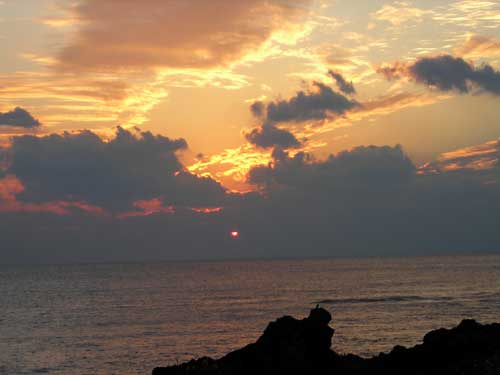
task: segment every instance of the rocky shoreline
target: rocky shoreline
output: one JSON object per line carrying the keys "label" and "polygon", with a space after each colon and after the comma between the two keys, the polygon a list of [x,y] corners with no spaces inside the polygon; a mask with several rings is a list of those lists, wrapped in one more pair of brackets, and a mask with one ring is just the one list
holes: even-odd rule
{"label": "rocky shoreline", "polygon": [[482,325],[473,320],[464,320],[457,326],[451,329],[440,329],[429,332],[423,337],[423,343],[410,348],[395,346],[391,352],[383,353],[371,358],[363,358],[352,354],[342,355],[331,349],[334,331],[329,325],[331,318],[330,312],[318,307],[310,311],[309,317],[299,320],[286,315],[268,325],[263,334],[256,342],[230,353],[219,359],[205,357],[174,366],[154,368],[152,375],[270,375],[293,374],[375,375],[379,374],[390,375],[402,374],[415,375],[500,375],[500,323]]}

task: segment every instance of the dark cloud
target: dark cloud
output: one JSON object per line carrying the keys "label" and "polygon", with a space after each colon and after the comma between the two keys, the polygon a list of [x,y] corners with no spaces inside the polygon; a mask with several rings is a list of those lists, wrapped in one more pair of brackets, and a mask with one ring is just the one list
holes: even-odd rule
{"label": "dark cloud", "polygon": [[265,148],[269,148],[277,146],[285,148],[295,148],[301,146],[301,142],[296,138],[294,134],[284,129],[277,128],[276,126],[267,124],[260,127],[255,128],[245,135],[246,139],[251,143],[259,147]]}
{"label": "dark cloud", "polygon": [[422,58],[409,65],[397,63],[392,66],[381,67],[378,72],[383,74],[389,79],[397,79],[403,76],[407,76],[419,83],[445,91],[455,90],[461,93],[467,93],[476,88],[480,92],[487,92],[496,95],[500,95],[500,72],[495,70],[487,64],[477,67],[459,57],[454,57],[450,55],[442,55],[440,56]]}
{"label": "dark cloud", "polygon": [[[494,160],[500,156],[498,145],[495,141],[444,155],[437,164],[417,170],[400,146],[362,146],[318,160],[306,152],[290,153],[284,150],[287,144],[274,148],[270,165],[252,168],[247,179],[260,190],[252,193],[231,194],[211,178],[201,178],[186,171],[175,153],[187,147],[187,142],[145,132],[118,129],[115,137],[106,142],[90,131],[41,137],[27,136],[14,137],[10,149],[0,150],[0,232],[2,236],[0,263],[33,262],[135,261],[139,260],[360,255],[413,255],[484,251],[498,251],[500,244],[498,225],[500,218],[500,169]],[[237,241],[230,238],[229,232],[236,229],[242,234]],[[269,145],[285,143],[279,136]],[[260,129],[276,130],[273,125],[265,124]]]}
{"label": "dark cloud", "polygon": [[296,95],[286,100],[279,100],[268,103],[267,108],[266,121],[270,123],[296,122],[300,122],[312,120],[323,120],[335,116],[341,115],[349,110],[359,106],[357,102],[348,98],[343,95],[336,92],[326,85],[319,82],[313,82],[313,90],[307,92],[303,91],[296,92]]}
{"label": "dark cloud", "polygon": [[256,117],[260,118],[261,117],[265,114],[265,107],[264,103],[260,101],[255,101],[257,102],[252,103],[250,107],[250,110],[252,114]]}
{"label": "dark cloud", "polygon": [[[342,115],[347,111],[356,107],[360,106],[360,104],[333,90],[328,86],[322,83],[314,82],[310,91],[298,91],[295,96],[285,100],[278,100],[271,102],[266,105],[259,101],[255,102],[250,106],[250,110],[254,116],[258,118],[262,121],[263,125],[255,128],[245,135],[246,139],[251,143],[257,146],[265,148],[275,147],[290,148],[300,147],[302,143],[298,140],[294,134],[287,130],[277,127],[277,124],[282,123],[313,121],[318,121]],[[354,88],[349,84],[341,76],[337,80],[342,89],[353,92]]]}
{"label": "dark cloud", "polygon": [[[401,148],[368,146],[340,153],[325,160],[316,160],[305,152],[292,156],[276,148],[272,165],[252,169],[250,178],[265,190],[264,194],[251,193],[227,195],[223,210],[207,214],[180,207],[172,214],[161,213],[131,216],[118,220],[95,215],[78,214],[63,216],[52,213],[18,212],[0,212],[0,229],[2,241],[0,262],[29,262],[122,261],[172,259],[185,259],[359,255],[408,255],[492,252],[500,250],[500,233],[497,228],[500,217],[500,172],[497,167],[487,171],[459,170],[434,174],[419,174]],[[231,239],[228,232],[238,229],[241,235],[237,241]],[[192,181],[186,181],[187,186],[193,186]]]}
{"label": "dark cloud", "polygon": [[[266,240],[274,243],[275,247],[267,250],[277,256],[284,247],[289,255],[308,254],[324,255],[415,254],[497,251],[500,247],[500,233],[495,232],[495,223],[500,217],[500,172],[496,169],[485,171],[463,170],[434,174],[418,174],[415,167],[400,147],[381,147],[369,146],[340,153],[323,161],[317,161],[308,154],[300,153],[292,157],[281,150],[275,150],[273,163],[268,166],[255,167],[249,174],[250,181],[260,186],[266,192],[259,227],[268,234]],[[260,242],[254,246],[266,246]]]}
{"label": "dark cloud", "polygon": [[122,211],[128,209],[134,201],[151,199],[160,197],[165,204],[198,204],[207,205],[214,204],[224,197],[224,189],[216,182],[207,178],[198,178],[186,172],[174,152],[187,148],[187,143],[182,139],[174,140],[147,132],[139,132],[135,134],[119,127],[114,138],[107,143],[90,131],[83,131],[75,134],[65,133],[61,135],[52,134],[44,137],[26,136],[14,137],[9,152],[9,165],[5,173],[14,175],[21,180],[25,190],[19,195],[19,199],[33,202],[63,200],[78,200],[114,211]]}
{"label": "dark cloud", "polygon": [[482,67],[476,68],[461,58],[456,58],[449,55],[445,55],[432,58],[422,58],[412,65],[409,69],[412,76],[416,81],[427,85],[435,87],[443,91],[456,90],[463,93],[469,92],[469,82],[483,90],[495,94],[500,94],[500,72],[495,71],[490,65],[483,65]]}
{"label": "dark cloud", "polygon": [[29,112],[22,108],[17,107],[13,110],[5,113],[0,113],[0,126],[8,126],[26,128],[38,128],[41,124],[37,119],[32,116]]}
{"label": "dark cloud", "polygon": [[310,191],[328,190],[346,187],[350,189],[355,188],[365,188],[370,189],[397,184],[405,182],[415,174],[415,168],[412,162],[404,153],[400,146],[391,147],[387,146],[381,147],[370,146],[366,147],[357,147],[350,151],[343,151],[336,155],[332,155],[324,161],[317,162],[308,154],[301,152],[292,157],[278,147],[273,153],[273,163],[268,166],[260,166],[251,170],[249,174],[249,182],[268,188],[279,187],[285,187]]}
{"label": "dark cloud", "polygon": [[336,81],[336,83],[340,91],[346,94],[351,95],[356,93],[356,91],[352,82],[347,82],[343,76],[339,73],[331,70],[327,73]]}

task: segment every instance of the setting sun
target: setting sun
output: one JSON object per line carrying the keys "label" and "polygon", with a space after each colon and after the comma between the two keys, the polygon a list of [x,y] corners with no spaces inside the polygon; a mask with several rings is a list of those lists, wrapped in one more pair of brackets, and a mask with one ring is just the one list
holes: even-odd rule
{"label": "setting sun", "polygon": [[500,120],[500,0],[0,0],[0,307],[0,374],[44,374],[263,375],[314,374],[331,375],[500,374],[500,313]]}

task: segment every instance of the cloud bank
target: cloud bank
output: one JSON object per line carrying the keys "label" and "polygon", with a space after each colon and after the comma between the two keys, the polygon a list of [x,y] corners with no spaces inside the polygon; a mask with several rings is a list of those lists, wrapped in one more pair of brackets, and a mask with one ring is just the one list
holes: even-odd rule
{"label": "cloud bank", "polygon": [[[279,148],[274,150],[272,164],[255,168],[249,174],[250,181],[260,188],[260,193],[226,194],[220,208],[193,208],[171,205],[167,202],[185,202],[186,187],[198,184],[198,177],[191,176],[191,185],[184,185],[164,199],[144,199],[133,202],[134,209],[117,216],[99,214],[98,208],[85,202],[67,201],[12,203],[12,196],[22,197],[21,178],[5,177],[0,181],[0,206],[9,208],[0,210],[0,229],[2,233],[1,262],[130,261],[135,260],[276,257],[353,255],[404,255],[471,252],[497,252],[500,247],[500,236],[497,223],[500,218],[500,166],[496,164],[485,169],[454,169],[437,171],[417,169],[400,146],[365,146],[342,152],[320,161],[305,152],[292,156]],[[108,192],[109,177],[95,183],[93,189],[111,199]],[[138,190],[126,186],[127,199],[118,191],[118,201],[136,199]],[[101,202],[98,192],[84,194],[80,191],[78,196]],[[168,141],[167,155],[182,145]],[[133,157],[141,159],[139,141],[132,141],[136,146]],[[240,231],[240,238],[234,241],[229,234],[233,230]],[[37,188],[27,180],[26,192]],[[60,188],[59,193],[74,192],[71,188]],[[169,170],[177,169],[176,163],[171,159]],[[479,149],[464,152],[470,164],[470,154]],[[117,173],[132,174],[128,168]],[[202,195],[206,204],[206,190]]]}
{"label": "cloud bank", "polygon": [[29,135],[14,137],[7,156],[8,162],[4,174],[16,176],[24,186],[17,199],[24,202],[69,201],[82,201],[115,212],[122,212],[133,208],[136,201],[160,198],[165,205],[196,205],[209,206],[218,204],[225,197],[224,188],[210,178],[199,178],[185,171],[176,155],[177,151],[185,149],[188,144],[182,139],[172,140],[166,137],[148,132],[132,132],[118,127],[115,137],[107,143],[91,131],[85,131],[74,133],[55,134],[39,137]]}
{"label": "cloud bank", "polygon": [[401,146],[390,147],[386,146],[382,147],[370,146],[368,147],[358,147],[348,151],[343,151],[336,155],[331,155],[324,161],[317,162],[308,154],[301,152],[291,157],[281,149],[275,149],[273,156],[273,163],[268,166],[261,166],[253,168],[249,174],[249,181],[266,189],[283,188],[300,189],[310,193],[317,191],[327,191],[339,188],[345,188],[349,189],[360,188],[369,190],[384,187],[393,187],[400,183],[406,182],[414,174],[416,169],[412,162],[404,153]]}

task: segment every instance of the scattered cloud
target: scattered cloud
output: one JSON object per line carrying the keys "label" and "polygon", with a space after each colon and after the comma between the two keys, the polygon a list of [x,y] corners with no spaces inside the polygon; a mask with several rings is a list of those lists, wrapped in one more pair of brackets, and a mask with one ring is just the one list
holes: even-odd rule
{"label": "scattered cloud", "polygon": [[350,82],[346,81],[344,77],[338,72],[337,72],[330,70],[328,73],[335,81],[340,91],[345,94],[350,95],[354,94],[357,92],[356,91],[352,82],[353,81]]}
{"label": "scattered cloud", "polygon": [[122,219],[126,219],[134,217],[138,217],[154,215],[161,214],[175,214],[175,207],[171,205],[166,207],[160,198],[154,198],[149,200],[141,200],[137,201],[132,204],[135,210],[124,212],[117,215],[117,218]]}
{"label": "scattered cloud", "polygon": [[265,121],[269,123],[299,122],[324,120],[333,117],[342,115],[349,110],[359,106],[359,103],[352,99],[350,99],[341,94],[336,92],[328,86],[319,82],[314,82],[310,91],[298,91],[295,95],[288,99],[271,101],[267,104]]}
{"label": "scattered cloud", "polygon": [[[309,153],[329,145],[321,138],[324,134],[340,128],[353,126],[355,122],[393,113],[405,108],[426,106],[452,98],[450,93],[429,93],[421,90],[414,92],[404,92],[399,88],[393,93],[359,101],[355,100],[335,91],[324,83],[313,81],[309,89],[300,91],[288,98],[272,100],[266,103],[257,99],[248,100],[251,112],[261,125],[243,133],[248,143],[236,148],[229,149],[198,160],[189,167],[190,172],[211,177],[241,191],[249,190],[249,186],[244,183],[246,174],[255,166],[267,166],[272,160],[269,150],[276,148],[286,149],[293,157],[301,152]],[[399,69],[394,69],[394,73],[399,73]],[[282,113],[274,108],[282,109]],[[336,82],[335,78],[328,74],[325,78],[329,75]],[[401,62],[401,68],[406,66]],[[345,78],[341,75],[346,85]]]}
{"label": "scattered cloud", "polygon": [[36,72],[18,72],[10,74],[0,74],[0,79],[3,83],[0,87],[0,104],[7,105],[12,102],[19,103],[26,103],[42,117],[47,128],[65,124],[68,129],[68,123],[77,123],[80,128],[88,128],[87,122],[93,125],[99,124],[108,128],[118,123],[126,127],[137,126],[143,124],[149,111],[161,100],[168,96],[163,81],[153,74],[128,74],[126,80],[121,77],[104,74],[83,74],[71,73],[61,74],[48,70]]}
{"label": "scattered cloud", "polygon": [[415,107],[421,107],[434,104],[450,98],[449,94],[434,95],[423,93],[399,92],[394,94],[383,95],[363,102],[361,107],[350,113],[350,119],[354,121],[377,116],[387,115],[406,108]]}
{"label": "scattered cloud", "polygon": [[377,68],[377,73],[384,75],[386,79],[391,81],[396,80],[403,78],[407,74],[408,64],[403,62],[397,61],[392,64],[385,64]]}
{"label": "scattered cloud", "polygon": [[[388,1],[373,13],[343,19],[341,6],[319,12],[311,0],[173,1],[149,0],[83,0],[60,6],[49,5],[50,16],[41,20],[53,41],[44,51],[35,41],[17,54],[24,66],[35,66],[37,70],[11,72],[10,61],[0,79],[1,140],[0,157],[0,231],[3,235],[2,260],[25,256],[33,258],[83,256],[137,258],[235,256],[235,244],[226,234],[236,226],[241,233],[237,254],[244,256],[285,256],[306,255],[340,255],[369,254],[377,249],[394,253],[470,249],[486,250],[500,246],[498,226],[500,207],[500,148],[497,140],[445,153],[418,169],[400,146],[361,146],[322,158],[311,153],[342,137],[322,137],[326,132],[367,120],[406,108],[429,105],[453,97],[453,92],[500,94],[498,63],[499,3],[494,1],[461,0],[422,9],[420,2]],[[197,156],[193,165],[185,167],[181,160],[190,160],[191,155],[179,155],[188,147],[184,139],[172,139],[133,128],[148,122],[148,113],[171,93],[183,100],[204,100],[188,91],[192,88],[241,90],[228,100],[227,115],[245,119],[241,106],[249,104],[256,127],[240,134],[247,141],[235,148],[233,135],[220,136],[220,153]],[[388,84],[374,73],[372,64],[393,54],[402,61],[379,69],[387,78],[400,81]],[[299,78],[307,88],[283,97],[271,93],[280,90],[290,90],[289,78]],[[23,108],[29,108],[45,125],[33,135],[24,135],[41,123]],[[51,134],[60,129],[90,127],[94,130]],[[168,126],[179,126],[159,109],[155,116],[166,119]],[[206,106],[216,110],[219,97],[215,95]],[[439,51],[453,51],[454,55],[428,56]],[[420,58],[410,63],[404,51]],[[192,137],[199,133],[194,125],[187,131]],[[123,125],[110,135],[109,126]],[[406,81],[418,82],[422,86],[406,85]],[[227,128],[239,129],[233,122]]]}
{"label": "scattered cloud", "polygon": [[478,35],[472,34],[467,37],[465,42],[454,50],[456,55],[469,58],[480,58],[495,57],[500,56],[500,39],[493,36]]}
{"label": "scattered cloud", "polygon": [[421,22],[425,16],[430,14],[433,12],[431,11],[413,7],[411,3],[406,1],[395,1],[389,4],[385,4],[378,10],[372,14],[372,18],[379,21],[385,21],[390,23],[394,26],[400,26],[411,21],[412,22]]}
{"label": "scattered cloud", "polygon": [[462,0],[460,1],[454,1],[449,4],[436,8],[433,17],[433,19],[444,25],[451,25],[468,29],[469,30],[473,29],[496,30],[500,24],[500,18],[499,13],[500,9],[500,5],[497,1],[479,0]]}
{"label": "scattered cloud", "polygon": [[250,106],[250,110],[254,117],[260,118],[264,116],[266,111],[265,104],[260,100],[256,101],[254,101]]}
{"label": "scattered cloud", "polygon": [[444,153],[438,157],[435,161],[424,164],[419,170],[420,172],[425,174],[436,173],[441,173],[445,172],[470,170],[481,171],[490,170],[499,166],[500,154],[500,141],[494,140],[481,144],[467,147]]}
{"label": "scattered cloud", "polygon": [[456,91],[462,93],[468,93],[472,90],[490,93],[496,95],[500,95],[500,72],[495,70],[492,66],[487,64],[477,67],[461,58],[448,55],[439,55],[441,56],[419,58],[416,62],[408,64],[402,63],[396,63],[390,66],[384,66],[378,69],[378,72],[383,74],[389,79],[397,79],[405,76],[410,78],[421,84],[443,91]]}
{"label": "scattered cloud", "polygon": [[26,110],[17,106],[14,110],[8,112],[2,113],[0,111],[0,126],[7,126],[24,128],[28,129],[35,128],[39,127],[41,125],[40,121],[35,118]]}
{"label": "scattered cloud", "polygon": [[269,148],[273,147],[278,146],[285,148],[293,148],[300,147],[301,143],[292,133],[287,130],[278,128],[274,125],[266,124],[262,126],[253,129],[249,132],[245,134],[245,137],[250,143],[263,148]]}
{"label": "scattered cloud", "polygon": [[[265,103],[257,101],[250,105],[250,112],[263,123],[245,134],[246,140],[257,147],[266,148],[280,147],[285,149],[302,147],[303,143],[289,130],[278,127],[279,123],[302,123],[310,121],[316,122],[340,116],[350,110],[361,105],[356,101],[336,92],[328,86],[319,82],[313,82],[311,89],[307,91],[300,91],[288,99],[279,99]],[[347,83],[339,73],[329,72],[342,90],[353,94],[354,90],[352,83]]]}
{"label": "scattered cloud", "polygon": [[357,65],[356,60],[355,50],[344,46],[339,44],[326,44],[321,46],[316,49],[315,54],[329,66],[342,67],[352,67]]}
{"label": "scattered cloud", "polygon": [[[291,131],[277,126],[279,124],[305,123],[311,121],[316,122],[334,118],[343,115],[349,110],[361,106],[356,101],[336,92],[330,87],[320,82],[313,82],[310,90],[297,92],[294,96],[287,99],[279,99],[265,103],[258,101],[251,104],[250,109],[251,113],[262,122],[261,126],[254,128],[250,131],[245,133],[245,138],[252,144],[262,148],[272,148],[277,146],[283,148],[298,148],[304,145]],[[346,81],[341,74],[330,71],[329,75],[334,79],[342,92],[351,94],[355,92],[354,86]]]}
{"label": "scattered cloud", "polygon": [[98,0],[85,0],[74,8],[75,17],[82,23],[69,45],[64,48],[59,57],[61,67],[66,69],[90,70],[140,69],[152,67],[191,68],[211,68],[231,63],[258,49],[276,32],[287,29],[307,15],[308,0],[249,0],[234,2],[219,0],[204,2],[189,0],[181,2],[167,2],[160,0],[146,0],[139,3],[133,0],[112,0],[103,2]]}
{"label": "scattered cloud", "polygon": [[[51,54],[23,53],[22,57],[42,68],[35,71],[22,71],[1,75],[0,105],[28,105],[42,117],[46,126],[68,129],[86,128],[90,122],[98,128],[107,128],[119,124],[126,128],[143,125],[148,119],[149,111],[168,96],[167,88],[178,87],[186,88],[213,87],[236,90],[250,85],[251,77],[234,71],[234,66],[264,60],[276,48],[275,44],[292,44],[304,38],[311,31],[306,19],[310,14],[310,0],[247,0],[230,4],[224,0],[207,3],[198,1],[170,2],[147,0],[142,2],[114,0],[110,1],[84,0],[75,3],[51,6],[51,16],[41,19],[42,23],[66,34],[57,53]],[[221,8],[225,16],[220,20]]]}

